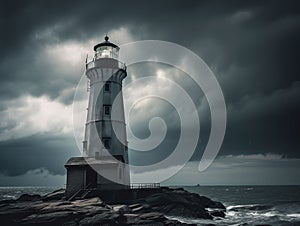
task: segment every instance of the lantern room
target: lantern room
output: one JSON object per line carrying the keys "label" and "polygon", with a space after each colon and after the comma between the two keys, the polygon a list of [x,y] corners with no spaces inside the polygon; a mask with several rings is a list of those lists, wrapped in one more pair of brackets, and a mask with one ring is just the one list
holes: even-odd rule
{"label": "lantern room", "polygon": [[107,36],[105,36],[105,41],[94,46],[95,55],[95,59],[106,58],[112,58],[118,60],[119,49],[121,49],[118,46],[113,43],[109,42],[109,37]]}

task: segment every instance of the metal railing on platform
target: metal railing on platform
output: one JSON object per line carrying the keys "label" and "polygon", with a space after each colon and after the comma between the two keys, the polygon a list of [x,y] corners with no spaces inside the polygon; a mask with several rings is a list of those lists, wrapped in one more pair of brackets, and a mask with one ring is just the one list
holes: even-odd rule
{"label": "metal railing on platform", "polygon": [[137,189],[146,188],[155,189],[160,188],[160,183],[131,183],[130,186],[131,189]]}
{"label": "metal railing on platform", "polygon": [[[91,61],[86,63],[86,70],[88,70],[95,67],[95,61],[94,59],[92,60]],[[120,61],[116,60],[118,64],[118,67],[121,69],[126,70],[127,66],[126,68],[126,64]]]}

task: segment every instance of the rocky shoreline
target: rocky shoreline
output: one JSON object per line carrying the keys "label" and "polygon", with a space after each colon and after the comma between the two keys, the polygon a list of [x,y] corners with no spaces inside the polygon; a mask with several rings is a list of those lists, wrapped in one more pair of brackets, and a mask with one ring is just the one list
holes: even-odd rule
{"label": "rocky shoreline", "polygon": [[64,189],[58,190],[44,196],[23,194],[16,200],[5,200],[0,202],[0,219],[1,225],[56,225],[73,226],[96,225],[167,225],[171,226],[176,225],[188,225],[175,220],[170,220],[165,216],[171,216],[201,219],[212,219],[225,217],[226,209],[222,203],[214,201],[204,196],[188,192],[183,189],[173,189],[165,187],[159,189],[153,194],[140,198],[113,204],[105,202],[98,197],[94,197],[70,201],[65,200],[64,193]]}

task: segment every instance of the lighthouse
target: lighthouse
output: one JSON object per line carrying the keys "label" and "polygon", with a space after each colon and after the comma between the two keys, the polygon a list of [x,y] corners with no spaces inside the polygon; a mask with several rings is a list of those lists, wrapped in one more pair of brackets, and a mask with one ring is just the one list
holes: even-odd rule
{"label": "lighthouse", "polygon": [[[86,75],[89,81],[89,88],[90,92],[86,125],[85,136],[83,143],[83,150],[84,156],[99,158],[104,156],[111,155],[123,162],[128,163],[126,132],[124,113],[124,108],[122,94],[122,81],[127,76],[125,64],[118,61],[118,57],[119,47],[116,45],[110,42],[107,35],[104,42],[100,43],[94,47],[95,54],[94,59],[86,64]],[[115,107],[114,112],[112,112],[112,106],[114,101],[119,101],[114,105]]]}
{"label": "lighthouse", "polygon": [[66,197],[70,197],[83,195],[86,191],[91,189],[102,190],[113,190],[130,188],[130,177],[128,163],[128,152],[123,98],[122,93],[122,84],[123,80],[127,75],[125,64],[118,60],[118,56],[120,48],[115,44],[109,41],[109,37],[106,35],[104,41],[94,46],[94,58],[89,62],[86,61],[86,75],[88,82],[89,97],[87,111],[87,117],[85,125],[85,131],[83,143],[83,156],[79,157],[72,157],[65,165],[67,172]]}

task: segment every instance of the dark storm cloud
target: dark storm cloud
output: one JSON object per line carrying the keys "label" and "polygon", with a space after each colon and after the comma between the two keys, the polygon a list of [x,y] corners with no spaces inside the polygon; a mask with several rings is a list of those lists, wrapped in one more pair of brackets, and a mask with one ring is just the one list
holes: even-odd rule
{"label": "dark storm cloud", "polygon": [[[135,40],[158,39],[178,43],[190,49],[202,57],[215,73],[224,93],[228,111],[228,129],[220,154],[247,154],[272,152],[283,153],[293,157],[300,157],[298,136],[300,129],[299,115],[300,109],[298,64],[300,49],[300,10],[298,1],[137,1],[15,1],[9,1],[2,5],[0,11],[0,26],[1,30],[0,53],[0,110],[4,109],[6,101],[28,94],[35,96],[45,95],[69,105],[73,99],[74,89],[82,72],[83,65],[57,65],[48,58],[42,55],[47,47],[70,41],[83,42],[92,38],[98,38],[100,42],[104,33],[124,26],[130,32]],[[62,142],[54,145],[47,143],[47,137],[33,137],[16,140],[1,142],[2,163],[1,170],[10,175],[20,174],[30,169],[45,167],[54,173],[61,173],[64,161],[47,161],[40,156],[41,161],[31,162],[32,155],[42,150],[49,150],[41,153],[46,154],[54,149],[58,153],[51,155],[54,159],[61,155],[59,145],[67,145]],[[28,155],[17,173],[8,161],[17,153],[22,152],[22,146],[28,151]],[[200,158],[208,136],[210,122],[204,122],[204,137],[199,145],[195,158]],[[18,154],[19,163],[22,156]]]}
{"label": "dark storm cloud", "polygon": [[65,174],[64,164],[70,156],[77,156],[80,154],[73,137],[61,136],[57,136],[49,134],[41,135],[37,134],[32,136],[11,140],[5,141],[1,141],[0,144],[1,155],[0,162],[0,173],[10,176],[15,176],[25,174],[28,170],[43,169],[48,170],[52,174],[58,174],[62,175]]}
{"label": "dark storm cloud", "polygon": [[[147,106],[140,108],[136,105],[131,109],[128,120],[127,126],[131,128],[135,136],[141,139],[147,139],[150,135],[149,124],[150,120],[156,117],[159,117],[165,121],[167,131],[166,136],[162,143],[152,150],[150,151],[142,151],[130,150],[130,163],[134,165],[149,165],[166,159],[175,149],[178,144],[181,131],[182,122],[179,115],[180,114],[170,102],[151,96],[151,98],[146,98],[146,100],[150,102]],[[132,65],[128,67],[128,74],[134,77],[138,75],[145,77],[156,75],[156,71],[163,71],[163,75],[180,85],[195,104],[195,107],[201,105],[201,110],[199,110],[199,118],[201,127],[200,132],[199,143],[196,149],[193,159],[200,160],[208,140],[210,129],[210,114],[208,104],[202,91],[194,81],[185,73],[168,65],[164,64],[151,63],[146,63]],[[182,159],[174,159],[173,165],[181,164]],[[130,83],[132,79],[130,76],[125,80],[124,84]],[[189,133],[189,137],[195,135]],[[136,89],[141,89],[141,87],[136,87]],[[193,126],[193,121],[189,123]],[[145,116],[144,112],[148,112]],[[167,85],[169,83],[162,83]],[[155,85],[152,86],[153,90]],[[177,98],[181,98],[179,95]]]}
{"label": "dark storm cloud", "polygon": [[[296,62],[299,57],[299,45],[296,41],[299,37],[299,8],[295,1],[280,2],[256,1],[247,2],[235,1],[228,3],[205,1],[191,1],[187,3],[182,1],[160,2],[153,1],[146,3],[138,1],[124,2],[108,2],[90,1],[86,3],[70,1],[49,2],[31,1],[8,5],[2,8],[2,13],[1,27],[3,32],[1,48],[2,52],[1,79],[7,86],[3,86],[2,95],[19,95],[29,90],[35,95],[47,94],[53,97],[57,97],[62,89],[66,89],[75,85],[78,78],[75,74],[70,81],[65,81],[66,76],[57,72],[52,72],[46,61],[39,65],[32,65],[33,59],[47,44],[58,43],[67,40],[83,40],[103,34],[109,30],[125,26],[135,35],[136,39],[162,39],[175,42],[188,47],[203,57],[208,64],[216,67],[216,71],[227,98],[228,103],[250,93],[269,93],[279,88],[289,87],[296,78]],[[37,41],[34,37],[39,32],[51,27],[56,27],[48,38]],[[12,90],[9,85],[16,80],[22,83],[23,90]],[[51,84],[47,79],[57,73],[56,78],[62,80]],[[35,67],[27,73],[21,70],[25,68]],[[9,72],[10,76],[3,76]],[[236,85],[239,88],[236,93]],[[33,87],[37,85],[42,88]]]}

